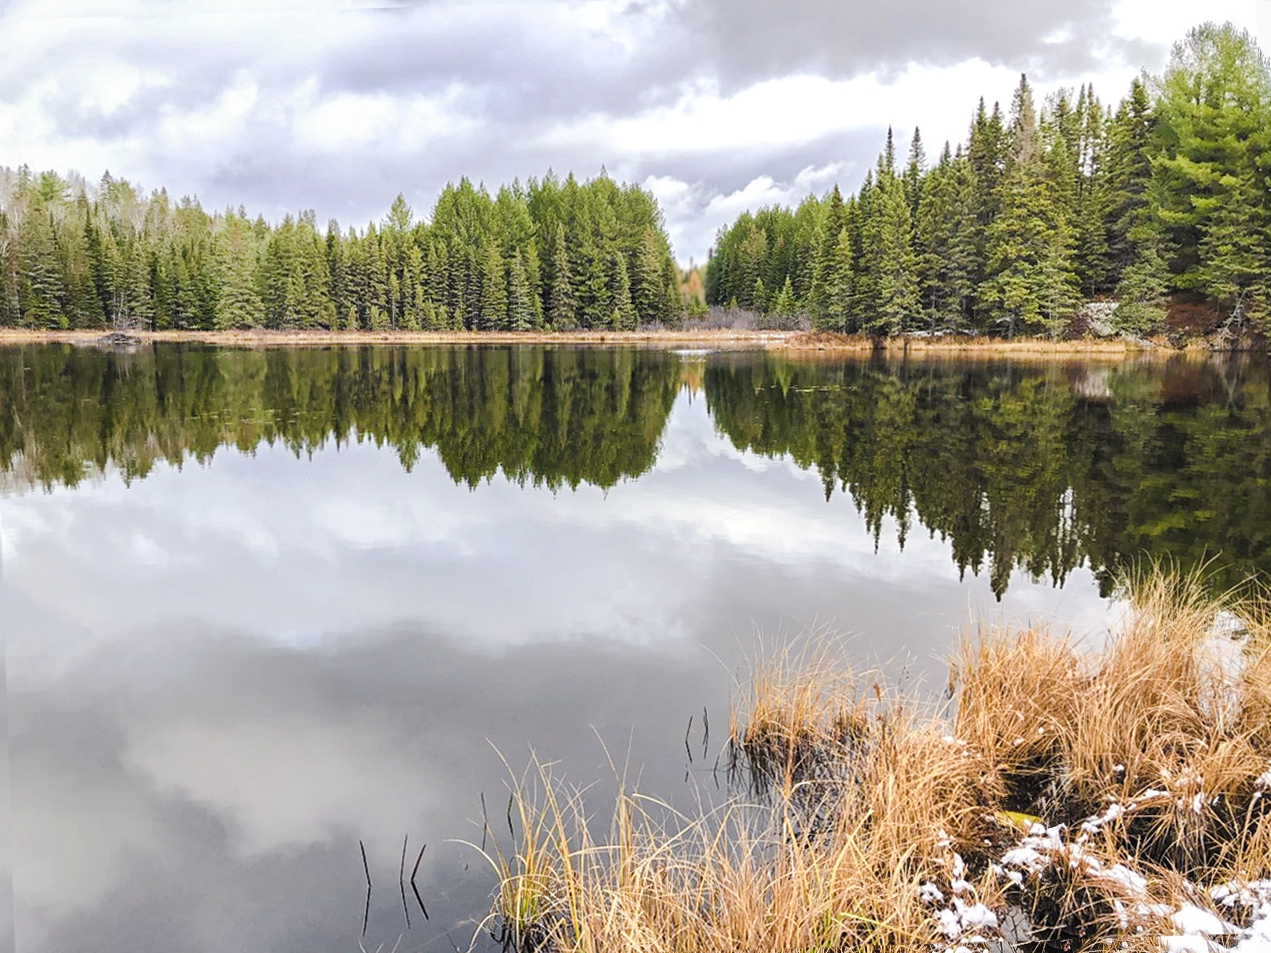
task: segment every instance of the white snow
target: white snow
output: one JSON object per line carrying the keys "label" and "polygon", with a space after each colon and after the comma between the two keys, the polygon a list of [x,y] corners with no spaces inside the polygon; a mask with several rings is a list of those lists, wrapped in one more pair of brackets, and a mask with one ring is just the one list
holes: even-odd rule
{"label": "white snow", "polygon": [[1212,953],[1218,948],[1208,940],[1201,936],[1189,935],[1167,935],[1160,938],[1167,953]]}
{"label": "white snow", "polygon": [[928,882],[924,882],[919,889],[919,898],[921,902],[928,903],[938,903],[943,901],[944,895],[935,884]]}
{"label": "white snow", "polygon": [[1181,934],[1188,935],[1221,936],[1238,932],[1236,927],[1220,919],[1211,912],[1190,904],[1185,904],[1171,916],[1171,920]]}
{"label": "white snow", "polygon": [[1104,814],[1089,818],[1081,824],[1082,833],[1093,834],[1098,833],[1103,826],[1116,820],[1123,816],[1126,809],[1117,803],[1112,803]]}
{"label": "white snow", "polygon": [[1143,876],[1122,864],[1119,863],[1100,871],[1096,871],[1097,875],[1103,878],[1114,881],[1122,885],[1130,894],[1145,894],[1147,889],[1147,881]]}
{"label": "white snow", "polygon": [[998,925],[997,915],[983,903],[964,904],[960,899],[954,898],[952,909],[945,909],[937,912],[936,919],[942,933],[951,940],[960,939],[968,933],[982,929],[996,929]]}

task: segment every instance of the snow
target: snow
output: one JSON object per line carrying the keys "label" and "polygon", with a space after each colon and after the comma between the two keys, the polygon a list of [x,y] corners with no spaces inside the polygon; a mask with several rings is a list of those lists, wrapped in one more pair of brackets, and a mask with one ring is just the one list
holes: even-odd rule
{"label": "snow", "polygon": [[1231,883],[1214,888],[1211,892],[1211,898],[1222,908],[1235,912],[1237,908],[1252,911],[1248,927],[1239,932],[1238,942],[1230,948],[1230,953],[1271,953],[1271,881],[1265,880],[1240,883]]}
{"label": "snow", "polygon": [[1191,935],[1174,936],[1168,935],[1160,938],[1167,953],[1211,953],[1219,948],[1203,937]]}
{"label": "snow", "polygon": [[1147,881],[1143,876],[1122,864],[1119,863],[1096,873],[1101,877],[1119,883],[1129,893],[1138,895],[1147,893]]}
{"label": "snow", "polygon": [[1033,847],[1021,846],[1007,851],[1001,858],[1001,865],[1011,867],[1021,867],[1026,869],[1030,872],[1035,872],[1049,865],[1050,860]]}
{"label": "snow", "polygon": [[924,882],[919,889],[919,898],[921,902],[928,903],[938,903],[943,901],[944,895],[935,884],[928,882]]}
{"label": "snow", "polygon": [[[1107,884],[1114,892],[1109,896],[1124,932],[1135,925],[1140,933],[1154,925],[1167,924],[1172,933],[1158,936],[1164,953],[1271,953],[1271,880],[1231,882],[1209,890],[1214,910],[1185,901],[1177,907],[1150,901],[1148,880],[1127,862],[1114,862],[1096,855],[1088,841],[1105,827],[1144,805],[1161,799],[1200,812],[1206,801],[1203,793],[1181,798],[1167,790],[1149,789],[1124,805],[1114,802],[1101,814],[1085,819],[1071,838],[1063,825],[1048,828],[1034,823],[1028,833],[990,865],[991,874],[1008,885],[1027,890],[1026,880],[1054,865],[1068,866]],[[982,903],[972,901],[976,888],[965,879],[966,864],[955,852],[951,864],[951,905],[934,913],[939,930],[951,943],[938,953],[974,953],[990,942],[980,931],[992,936],[998,929],[998,914]],[[945,896],[935,884],[921,884],[919,898],[930,904],[944,903]],[[1271,794],[1271,766],[1256,782],[1260,791]],[[1180,778],[1174,786],[1194,790],[1201,785],[1199,778]],[[1202,888],[1193,883],[1184,884],[1196,898],[1204,895]]]}
{"label": "snow", "polygon": [[1238,932],[1236,927],[1220,919],[1211,912],[1189,904],[1185,904],[1170,917],[1174,925],[1182,934],[1211,936],[1228,935]]}
{"label": "snow", "polygon": [[1126,809],[1117,803],[1113,803],[1103,815],[1089,818],[1081,824],[1082,833],[1091,834],[1098,833],[1104,825],[1117,820],[1124,815]]}
{"label": "snow", "polygon": [[996,913],[982,903],[965,904],[955,897],[952,908],[937,912],[936,919],[942,933],[951,940],[957,940],[969,933],[983,929],[995,929],[999,926]]}

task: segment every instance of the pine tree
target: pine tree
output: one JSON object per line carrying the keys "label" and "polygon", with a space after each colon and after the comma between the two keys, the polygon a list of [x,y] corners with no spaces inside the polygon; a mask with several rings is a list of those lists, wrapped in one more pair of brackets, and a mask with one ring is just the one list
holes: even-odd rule
{"label": "pine tree", "polygon": [[36,195],[22,215],[17,237],[19,274],[18,291],[22,326],[49,329],[67,327],[69,323],[62,309],[63,290],[61,276],[57,267],[57,255],[52,216],[45,199]]}
{"label": "pine tree", "polygon": [[257,284],[255,238],[248,223],[241,217],[231,214],[225,221],[223,229],[217,238],[216,257],[221,280],[216,311],[216,328],[223,329],[260,327],[264,321],[264,308]]}
{"label": "pine tree", "polygon": [[784,283],[772,302],[770,312],[773,316],[783,323],[794,317],[797,307],[797,303],[793,288],[792,280],[788,275]]}
{"label": "pine tree", "polygon": [[968,314],[973,288],[975,261],[973,242],[976,226],[974,193],[969,163],[962,155],[952,156],[947,143],[939,163],[927,176],[914,226],[915,236],[915,264],[918,280],[918,297],[929,327],[950,329],[962,326]]}
{"label": "pine tree", "polygon": [[1073,232],[1065,214],[1043,151],[1031,90],[1026,77],[1022,77],[1013,103],[1007,170],[999,189],[1000,212],[987,229],[987,277],[980,287],[980,296],[998,324],[1012,337],[1021,329],[1054,333],[1076,306],[1077,292],[1072,265]]}
{"label": "pine tree", "polygon": [[653,228],[647,228],[641,236],[632,273],[632,299],[639,323],[669,322],[668,300],[664,287],[663,251],[659,246],[657,235]]}
{"label": "pine tree", "polygon": [[1153,160],[1153,195],[1173,253],[1171,265],[1179,289],[1200,291],[1217,300],[1228,314],[1262,318],[1266,312],[1268,257],[1267,232],[1271,219],[1264,167],[1271,124],[1271,70],[1250,34],[1230,26],[1207,25],[1194,29],[1175,48],[1159,87],[1156,111],[1161,148]]}
{"label": "pine tree", "polygon": [[485,248],[480,294],[480,322],[477,327],[480,330],[507,330],[508,300],[506,278],[506,267],[498,246],[491,242]]}
{"label": "pine tree", "polygon": [[823,272],[823,289],[822,310],[818,320],[817,327],[846,333],[853,330],[855,278],[853,264],[853,250],[851,236],[848,228],[840,229],[838,240]]}
{"label": "pine tree", "polygon": [[609,299],[612,310],[610,314],[609,327],[615,330],[633,330],[636,326],[636,314],[631,295],[631,286],[625,258],[616,248],[611,254],[609,265],[610,284],[609,291]]}
{"label": "pine tree", "polygon": [[903,180],[905,198],[910,210],[911,216],[915,216],[920,202],[925,169],[926,157],[919,129],[915,127]]}
{"label": "pine tree", "polygon": [[558,225],[553,239],[551,282],[547,312],[549,325],[556,329],[566,329],[576,326],[578,318],[570,260],[567,251],[564,225]]}
{"label": "pine tree", "polygon": [[893,334],[903,330],[920,315],[911,218],[903,184],[896,176],[882,175],[878,186],[869,233],[873,252],[870,263],[875,293],[871,312],[864,321],[864,328],[872,333]]}
{"label": "pine tree", "polygon": [[531,288],[521,255],[516,251],[509,266],[508,289],[508,326],[510,330],[522,332],[532,330],[535,326],[535,312]]}
{"label": "pine tree", "polygon": [[839,187],[835,185],[826,200],[824,213],[819,226],[815,252],[815,262],[810,294],[810,312],[813,323],[818,327],[842,327],[847,319],[842,312],[834,313],[831,298],[835,291],[841,264],[836,255],[840,240],[848,224],[844,202]]}

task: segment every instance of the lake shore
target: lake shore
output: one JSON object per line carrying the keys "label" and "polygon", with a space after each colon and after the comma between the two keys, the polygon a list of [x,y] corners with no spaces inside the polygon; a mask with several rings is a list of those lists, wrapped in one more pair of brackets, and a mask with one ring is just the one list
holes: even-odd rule
{"label": "lake shore", "polygon": [[851,354],[992,356],[1013,357],[1119,357],[1172,356],[1182,353],[1204,354],[1214,350],[1261,350],[1244,341],[1240,347],[1217,347],[1207,339],[1191,338],[1182,348],[1165,340],[1097,339],[1054,340],[1043,338],[1005,339],[957,336],[923,337],[908,335],[882,339],[825,332],[733,329],[525,332],[425,331],[228,330],[218,331],[165,330],[121,333],[101,330],[53,330],[0,328],[0,346],[51,343],[116,347],[130,343],[195,343],[230,347],[271,348],[355,347],[369,345],[449,346],[496,345],[552,345],[612,347],[705,348],[720,350],[767,350],[801,356]]}
{"label": "lake shore", "polygon": [[785,649],[758,664],[730,713],[730,733],[720,769],[745,792],[693,815],[669,815],[660,802],[620,792],[609,840],[593,840],[595,814],[578,787],[566,787],[546,769],[513,792],[521,835],[513,851],[491,857],[501,882],[491,915],[512,953],[677,950],[689,953],[878,950],[932,951],[1022,949],[1045,953],[1109,949],[1261,952],[1271,946],[1271,782],[1266,715],[1271,708],[1271,653],[1265,601],[1210,594],[1200,573],[1182,576],[1153,571],[1127,579],[1128,612],[1099,649],[1049,628],[974,627],[952,649],[946,704],[894,689],[853,671],[833,639]]}

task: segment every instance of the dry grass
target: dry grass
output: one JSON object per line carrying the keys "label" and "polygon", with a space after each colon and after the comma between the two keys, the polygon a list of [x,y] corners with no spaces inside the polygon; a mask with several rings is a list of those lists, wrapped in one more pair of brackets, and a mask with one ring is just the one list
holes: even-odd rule
{"label": "dry grass", "polygon": [[[327,347],[381,345],[446,346],[463,345],[553,345],[673,347],[681,346],[736,350],[765,348],[795,358],[873,354],[929,358],[978,356],[1029,360],[1048,359],[1145,359],[1177,356],[1179,349],[1164,338],[1146,342],[1126,340],[1021,338],[1009,341],[998,338],[954,336],[925,338],[901,336],[878,340],[865,335],[735,328],[706,328],[688,330],[484,332],[462,331],[346,331],[307,330],[140,331],[127,334],[137,342],[199,343],[231,347]],[[0,328],[0,344],[68,343],[83,346],[101,345],[108,332],[103,330],[52,330]],[[1199,338],[1189,341],[1185,350],[1201,354],[1209,349],[1205,341]]]}
{"label": "dry grass", "polygon": [[1271,878],[1271,636],[1264,597],[1207,596],[1201,577],[1153,572],[1129,582],[1130,609],[1120,630],[1096,647],[1040,630],[986,629],[962,641],[951,664],[951,705],[896,696],[852,674],[833,640],[777,655],[758,667],[730,722],[734,766],[751,780],[750,792],[690,818],[636,794],[620,794],[608,836],[596,838],[581,792],[567,792],[544,768],[520,785],[514,798],[521,826],[515,849],[492,858],[502,880],[493,915],[511,949],[571,953],[745,953],[982,948],[1034,950],[1161,949],[1160,938],[1181,930],[1174,914],[1193,907],[1219,914],[1236,932],[1256,916],[1255,906],[1220,905],[1208,891],[1222,884]]}
{"label": "dry grass", "polygon": [[[861,354],[880,353],[889,356],[943,357],[987,356],[995,358],[1046,359],[1079,358],[1086,359],[1165,358],[1178,355],[1181,348],[1164,337],[1147,340],[1114,338],[1109,339],[1079,338],[1059,340],[1040,337],[1021,337],[1009,340],[984,336],[953,335],[930,337],[902,335],[879,339],[862,333],[848,335],[824,331],[791,333],[769,347],[797,355],[822,352],[829,354]],[[1205,340],[1198,337],[1187,342],[1185,351],[1203,354],[1210,349]]]}
{"label": "dry grass", "polygon": [[[655,346],[664,347],[708,345],[719,349],[763,348],[788,336],[788,332],[719,330],[695,331],[657,330],[619,332],[597,331],[524,332],[470,331],[347,331],[301,330],[148,331],[129,332],[128,336],[139,342],[196,343],[238,347],[316,347],[386,345],[450,346],[455,345],[538,345]],[[0,328],[0,344],[68,343],[92,347],[109,333],[103,330],[70,330],[66,331]]]}

